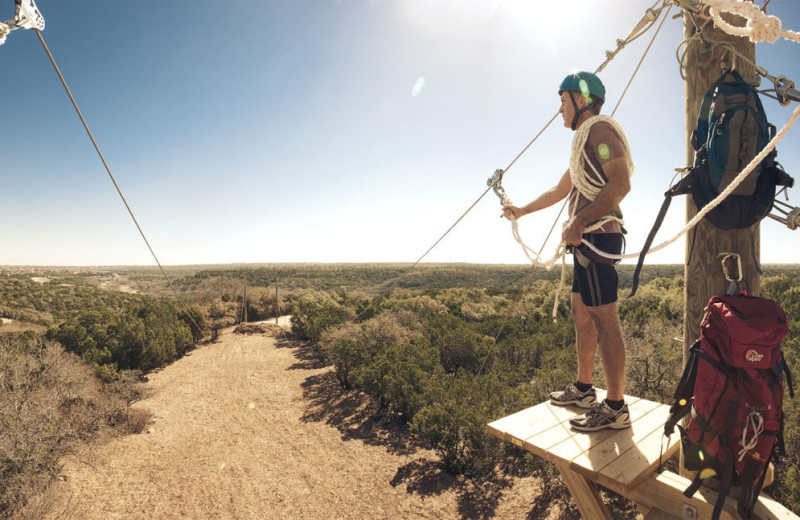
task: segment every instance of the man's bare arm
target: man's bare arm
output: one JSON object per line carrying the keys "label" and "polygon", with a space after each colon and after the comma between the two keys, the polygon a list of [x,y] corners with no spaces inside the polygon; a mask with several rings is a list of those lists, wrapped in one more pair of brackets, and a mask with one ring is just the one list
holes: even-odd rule
{"label": "man's bare arm", "polygon": [[562,176],[557,185],[541,194],[541,195],[523,207],[509,206],[504,208],[503,216],[509,219],[512,214],[517,219],[523,216],[551,206],[566,197],[572,189],[572,184],[568,169]]}

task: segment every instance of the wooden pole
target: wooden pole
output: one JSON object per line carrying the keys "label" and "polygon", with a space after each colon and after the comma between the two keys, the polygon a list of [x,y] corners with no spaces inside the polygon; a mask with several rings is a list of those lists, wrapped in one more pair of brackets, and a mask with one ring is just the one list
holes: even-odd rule
{"label": "wooden pole", "polygon": [[243,288],[243,300],[242,317],[242,321],[243,323],[247,323],[247,295],[246,291],[247,287],[247,282],[245,281]]}
{"label": "wooden pole", "polygon": [[[757,270],[757,264],[760,260],[760,242],[759,223],[747,229],[733,230],[721,230],[703,219],[695,228],[687,233],[685,257],[685,304],[683,344],[684,365],[688,357],[688,350],[699,336],[699,326],[706,304],[712,296],[722,294],[727,290],[729,283],[724,276],[719,255],[723,253],[736,253],[740,255],[742,266],[742,285],[756,294],[760,293],[760,276]],[[719,78],[722,72],[720,61],[726,54],[725,48],[705,40],[691,42],[686,49],[686,74],[685,95],[686,133],[687,141],[686,152],[687,164],[693,164],[694,149],[691,143],[691,135],[696,126],[700,104],[710,85]],[[750,60],[755,61],[755,45],[746,38],[730,36],[709,23],[701,30],[703,34],[716,41],[725,42]],[[736,68],[748,82],[755,79],[756,73],[753,66],[739,57],[736,61]],[[684,12],[684,37],[688,39],[697,34],[695,23],[702,24],[705,20],[697,19],[693,23],[688,14]],[[686,218],[687,222],[698,212],[691,196],[686,197]],[[743,18],[731,16],[728,21],[736,25],[743,26],[745,22]]]}
{"label": "wooden pole", "polygon": [[275,319],[276,321],[276,325],[278,325],[279,324],[280,308],[278,290],[278,282],[276,279],[276,293],[275,291],[276,297],[276,315]]}

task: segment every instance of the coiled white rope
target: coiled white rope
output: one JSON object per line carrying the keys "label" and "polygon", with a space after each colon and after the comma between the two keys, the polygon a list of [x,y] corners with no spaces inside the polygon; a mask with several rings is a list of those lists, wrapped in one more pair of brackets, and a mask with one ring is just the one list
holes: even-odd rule
{"label": "coiled white rope", "polygon": [[[602,115],[596,115],[585,121],[576,131],[573,139],[569,170],[573,186],[585,197],[590,200],[594,200],[606,183],[604,177],[596,169],[586,154],[585,147],[591,129],[595,124],[603,122],[608,124],[616,131],[623,143],[629,174],[632,175],[634,167],[630,152],[630,147],[623,130],[619,123],[610,117]],[[593,178],[587,173],[586,164],[590,166]]]}
{"label": "coiled white rope", "polygon": [[[800,33],[784,29],[779,18],[765,14],[762,10],[753,3],[740,0],[701,0],[703,4],[709,6],[709,12],[716,26],[732,36],[747,37],[753,42],[767,41],[773,43],[782,38],[800,43]],[[738,27],[729,23],[721,17],[724,12],[742,16],[748,20],[744,27]]]}
{"label": "coiled white rope", "polygon": [[[739,453],[738,461],[741,462],[746,454],[751,450],[757,446],[759,436],[764,430],[764,421],[762,416],[758,411],[753,411],[747,416],[745,423],[745,427],[742,433],[742,438],[741,440],[742,448]],[[747,434],[749,429],[752,429],[752,436],[749,442],[747,440]]]}

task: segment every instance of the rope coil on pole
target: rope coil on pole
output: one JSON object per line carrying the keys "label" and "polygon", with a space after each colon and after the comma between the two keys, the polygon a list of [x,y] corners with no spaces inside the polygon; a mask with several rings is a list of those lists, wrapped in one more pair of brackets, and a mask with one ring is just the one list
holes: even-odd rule
{"label": "rope coil on pole", "polygon": [[[782,38],[800,43],[800,33],[782,28],[780,19],[775,16],[768,15],[753,3],[740,0],[701,0],[704,5],[708,6],[710,15],[716,26],[728,34],[748,38],[753,42],[767,41],[773,43]],[[722,13],[727,13],[742,16],[748,20],[744,27],[737,27],[722,19]]]}

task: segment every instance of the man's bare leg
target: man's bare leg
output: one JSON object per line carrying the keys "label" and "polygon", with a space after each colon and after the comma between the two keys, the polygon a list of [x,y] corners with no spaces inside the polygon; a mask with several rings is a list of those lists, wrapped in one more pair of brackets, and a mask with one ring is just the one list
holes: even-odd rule
{"label": "man's bare leg", "polygon": [[591,319],[590,320],[597,331],[601,357],[606,381],[608,400],[619,401],[624,399],[625,347],[618,316],[617,303],[613,302],[608,304],[592,307],[585,307]]}
{"label": "man's bare leg", "polygon": [[576,334],[576,344],[578,367],[577,381],[582,383],[591,384],[593,377],[593,368],[597,345],[597,330],[587,306],[582,303],[580,293],[574,292],[571,295],[571,303],[572,313]]}

